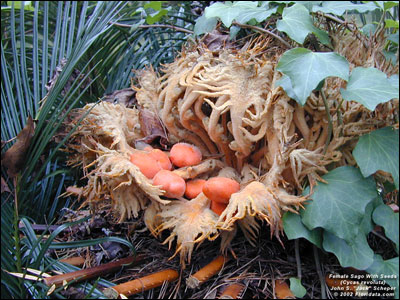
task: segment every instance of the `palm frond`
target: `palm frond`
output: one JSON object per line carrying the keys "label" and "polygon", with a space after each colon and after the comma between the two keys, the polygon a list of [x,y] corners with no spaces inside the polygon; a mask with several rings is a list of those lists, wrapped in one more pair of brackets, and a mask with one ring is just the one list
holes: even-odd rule
{"label": "palm frond", "polygon": [[[85,63],[80,73],[86,73],[80,80],[76,80],[68,91],[63,90],[76,67],[82,62],[82,58],[95,39],[110,28],[109,24],[124,5],[120,3],[107,4],[99,1],[90,11],[88,5],[82,5],[81,14],[87,22],[80,25],[72,42],[65,43],[68,29],[74,31],[75,24],[72,20],[78,18],[76,4],[58,2],[57,8],[57,16],[52,50],[48,49],[47,54],[51,57],[49,70],[42,69],[41,72],[49,74],[65,57],[66,63],[51,89],[45,97],[43,103],[39,105],[41,99],[33,99],[32,94],[42,94],[28,91],[29,81],[19,73],[18,55],[33,55],[35,61],[35,53],[39,53],[40,49],[34,45],[30,54],[23,48],[25,35],[20,35],[19,48],[13,47],[13,70],[9,69],[5,71],[13,75],[16,83],[13,88],[11,82],[6,81],[6,85],[16,90],[16,101],[19,107],[11,110],[13,118],[18,116],[22,127],[29,112],[34,115],[37,120],[36,129],[27,158],[28,164],[20,180],[20,199],[22,212],[24,202],[29,199],[29,192],[33,191],[44,172],[46,168],[46,164],[50,162],[57,153],[55,150],[48,154],[44,165],[39,160],[45,151],[51,138],[60,126],[68,113],[84,95],[89,86],[82,87],[95,68],[89,70],[90,64],[97,56],[92,56],[91,60]],[[12,8],[10,24],[20,26],[20,32],[24,32],[24,22],[17,23]],[[15,31],[11,30],[11,45],[17,45]],[[48,33],[51,26],[44,19],[41,25]],[[36,111],[31,107],[31,103],[36,103]],[[41,85],[34,81],[32,85],[37,87]],[[47,78],[39,75],[33,78]],[[25,11],[21,10],[20,15],[24,15]],[[46,12],[46,3],[40,3],[44,6]],[[66,92],[63,98],[61,92]],[[90,18],[86,17],[90,13]],[[39,28],[38,23],[35,27]]]}
{"label": "palm frond", "polygon": [[[49,249],[56,249],[79,248],[106,242],[118,242],[124,244],[133,249],[133,245],[121,238],[109,237],[98,239],[77,241],[69,243],[56,243],[54,240],[58,234],[66,228],[86,221],[90,216],[74,222],[69,222],[62,225],[57,229],[51,233],[49,237],[44,240],[45,231],[41,236],[37,237],[29,221],[25,218],[21,219],[23,238],[21,242],[24,248],[26,254],[23,258],[24,267],[23,271],[25,275],[27,268],[48,272],[48,270],[57,270],[65,272],[72,272],[78,270],[77,268],[53,259],[45,255]],[[33,282],[25,280],[24,284],[29,294],[38,299],[49,298],[47,294],[50,288],[39,282]],[[78,287],[87,294],[88,298],[100,299],[99,298],[105,299],[103,293],[93,285],[87,283],[83,284],[79,284]],[[103,279],[99,279],[97,282],[106,287],[112,286],[113,284]],[[59,288],[54,293],[56,294],[64,288]],[[56,295],[60,297],[62,295]]]}
{"label": "palm frond", "polygon": [[[99,56],[104,57],[104,61],[97,72],[106,74],[104,78],[104,82],[98,81],[97,84],[100,83],[104,93],[110,93],[116,90],[129,87],[131,77],[135,77],[135,73],[131,70],[139,70],[151,65],[157,70],[161,64],[172,62],[181,49],[183,45],[188,39],[188,35],[183,32],[173,30],[169,28],[157,27],[146,28],[148,27],[138,25],[144,23],[139,14],[132,15],[132,10],[136,10],[139,3],[135,2],[124,8],[125,17],[120,19],[119,22],[114,24],[113,28],[104,35],[96,42],[97,48],[103,45],[104,49]],[[170,6],[171,11],[162,21],[163,24],[173,25],[190,30],[193,29],[196,16],[187,12],[189,8],[183,8],[183,5],[191,5],[186,2],[183,4]]]}
{"label": "palm frond", "polygon": [[21,287],[21,280],[10,275],[4,270],[11,271],[17,271],[15,262],[16,252],[14,240],[14,209],[10,197],[7,199],[2,193],[1,212],[1,239],[2,243],[1,252],[1,299],[10,299],[17,296],[22,294]]}
{"label": "palm frond", "polygon": [[[47,295],[48,288],[39,282],[32,282],[11,276],[8,272],[22,272],[23,268],[34,267],[44,271],[50,268],[66,271],[74,271],[71,267],[54,260],[46,255],[48,249],[58,247],[83,247],[91,243],[101,243],[105,240],[84,241],[56,245],[52,240],[57,234],[53,232],[48,242],[43,242],[43,236],[37,237],[26,217],[37,223],[53,223],[61,207],[69,204],[69,199],[61,201],[58,197],[75,180],[65,165],[65,156],[59,150],[69,136],[57,144],[52,139],[71,110],[86,103],[97,101],[103,94],[129,86],[133,69],[141,69],[148,65],[158,68],[160,64],[172,61],[187,40],[187,34],[166,28],[143,28],[138,26],[127,28],[116,25],[121,22],[127,24],[143,24],[142,15],[133,13],[143,4],[139,2],[54,2],[35,1],[33,10],[25,8],[23,3],[17,10],[12,3],[11,9],[2,10],[1,70],[2,74],[1,87],[1,136],[3,141],[13,140],[25,125],[28,115],[34,116],[36,124],[35,132],[25,159],[26,163],[14,189],[16,194],[2,193],[2,221],[1,236],[3,245],[1,261],[2,271],[2,298],[24,298],[27,292],[33,298],[63,297],[57,289],[51,296]],[[163,23],[193,29],[194,17],[182,6],[191,4],[185,3],[171,6],[169,14],[163,18]],[[93,285],[85,284],[79,286],[93,298],[105,297]],[[3,167],[1,176],[13,185]],[[101,279],[97,282],[109,287],[113,284]],[[8,142],[2,150],[8,150],[14,142]],[[24,223],[23,230],[18,229],[19,219]],[[14,196],[18,201],[17,205],[13,204]],[[21,230],[24,237],[19,240]]]}
{"label": "palm frond", "polygon": [[[32,298],[48,297],[27,281],[16,278],[3,271],[20,272],[22,266],[30,266],[33,262],[37,266],[43,267],[44,255],[50,245],[46,244],[41,248],[39,240],[32,243],[19,242],[18,215],[29,215],[38,222],[51,221],[58,207],[57,198],[65,186],[66,170],[60,169],[59,158],[63,155],[56,151],[63,145],[52,145],[51,138],[60,126],[70,110],[87,96],[90,85],[96,77],[92,75],[98,62],[93,63],[98,58],[95,54],[87,60],[85,55],[96,39],[111,28],[110,24],[118,19],[118,14],[125,4],[121,2],[99,2],[93,5],[88,2],[81,3],[75,2],[35,2],[35,8],[33,12],[12,7],[8,12],[2,10],[2,31],[1,54],[2,70],[1,93],[2,116],[1,120],[2,140],[6,141],[15,137],[24,126],[28,115],[34,116],[37,122],[34,136],[31,142],[22,176],[18,180],[17,195],[2,194],[2,228],[1,233],[3,246],[1,259],[2,273],[2,298],[23,298],[27,288]],[[65,65],[49,91],[47,85],[56,67],[63,59],[67,59]],[[64,89],[72,75],[77,69],[83,75],[73,82],[68,90]],[[18,211],[13,207],[11,196],[18,198]],[[2,176],[7,179],[6,171],[2,169]],[[5,150],[9,148],[12,143],[7,143]]]}

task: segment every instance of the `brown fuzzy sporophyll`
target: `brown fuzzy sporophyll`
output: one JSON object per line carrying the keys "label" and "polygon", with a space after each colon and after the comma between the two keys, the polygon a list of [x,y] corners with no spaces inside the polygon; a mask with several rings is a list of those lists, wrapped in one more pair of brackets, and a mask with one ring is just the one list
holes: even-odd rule
{"label": "brown fuzzy sporophyll", "polygon": [[[103,102],[97,105],[89,104],[74,112],[76,118],[69,124],[71,128],[77,124],[79,117],[88,112],[69,141],[70,163],[83,168],[87,183],[81,195],[94,207],[101,201],[111,199],[113,208],[121,222],[130,217],[138,217],[139,211],[144,210],[144,220],[151,233],[157,238],[164,229],[171,233],[163,243],[172,247],[176,239],[175,255],[180,254],[182,267],[189,263],[195,245],[205,240],[214,240],[221,235],[221,252],[225,254],[238,226],[253,245],[261,228],[259,221],[265,221],[270,227],[271,234],[278,238],[282,231],[282,216],[284,211],[297,212],[308,196],[301,195],[306,182],[312,184],[327,172],[325,165],[356,165],[352,153],[357,137],[375,129],[392,124],[394,111],[398,110],[398,99],[381,104],[373,113],[358,103],[345,101],[339,105],[341,98],[340,89],[346,83],[340,78],[326,78],[324,88],[332,123],[332,135],[328,134],[328,122],[324,102],[320,92],[314,90],[303,107],[292,100],[276,82],[282,75],[276,69],[282,51],[270,45],[269,39],[255,39],[242,47],[211,51],[201,44],[184,50],[174,62],[166,65],[161,76],[149,68],[138,73],[138,86],[131,86],[136,92],[137,108],[128,108],[122,105]],[[138,108],[147,110],[157,115],[165,129],[171,147],[169,152],[153,142],[152,147],[136,147],[146,136],[146,131],[140,125]],[[352,68],[359,66],[366,67],[374,61],[365,52],[355,55],[353,48],[362,43],[350,35],[343,38],[333,36],[335,51],[346,57]],[[392,70],[382,70],[389,74]]]}

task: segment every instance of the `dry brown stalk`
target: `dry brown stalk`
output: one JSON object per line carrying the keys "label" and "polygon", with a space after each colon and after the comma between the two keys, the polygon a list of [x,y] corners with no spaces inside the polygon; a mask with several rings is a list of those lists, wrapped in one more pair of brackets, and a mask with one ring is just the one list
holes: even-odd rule
{"label": "dry brown stalk", "polygon": [[242,24],[235,21],[231,24],[244,28],[247,28],[255,30],[268,35],[272,36],[277,39],[284,45],[289,49],[291,49],[292,48],[290,44],[281,38],[281,37],[274,33],[266,29],[251,25],[247,24]]}
{"label": "dry brown stalk", "polygon": [[67,263],[74,266],[81,267],[82,267],[85,261],[85,259],[79,256],[73,256],[75,257],[64,258],[66,259],[61,259],[60,262]]}
{"label": "dry brown stalk", "polygon": [[[156,24],[152,25],[139,25],[138,28],[168,28],[177,31],[183,32],[189,34],[193,34],[194,32],[185,28],[175,26],[167,24]],[[130,28],[135,25],[124,24],[115,22],[111,24],[121,27]]]}
{"label": "dry brown stalk", "polygon": [[91,268],[84,269],[77,271],[53,276],[42,279],[47,286],[52,286],[54,283],[56,286],[60,286],[64,284],[64,282],[69,282],[73,280],[76,282],[78,282],[107,274],[115,271],[119,269],[123,266],[125,266],[138,263],[144,260],[144,256],[141,255],[131,256],[119,260],[101,265]]}
{"label": "dry brown stalk", "polygon": [[115,286],[111,288],[108,288],[103,291],[106,296],[110,298],[114,299],[118,298],[121,294],[127,297],[162,285],[166,281],[171,282],[177,279],[179,275],[177,271],[172,269],[168,269],[158,272],[130,281]]}

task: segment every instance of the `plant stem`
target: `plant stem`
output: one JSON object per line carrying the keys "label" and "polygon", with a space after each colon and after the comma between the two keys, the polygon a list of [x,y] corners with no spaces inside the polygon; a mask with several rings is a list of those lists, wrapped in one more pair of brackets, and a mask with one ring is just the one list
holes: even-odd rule
{"label": "plant stem", "polygon": [[321,299],[326,299],[326,295],[325,282],[324,276],[323,276],[320,264],[318,252],[318,248],[314,245],[313,246],[314,258],[316,266],[317,273],[321,284]]}
{"label": "plant stem", "polygon": [[375,31],[374,35],[377,36],[380,31],[383,30],[384,30],[385,26],[385,21],[384,23],[386,13],[385,12],[384,10],[382,13],[382,15]]}
{"label": "plant stem", "polygon": [[[343,97],[339,103],[338,107],[336,108],[336,112],[335,112],[337,115],[338,120],[338,124],[341,125],[343,124],[343,119],[342,114],[340,110],[341,107],[344,101]],[[340,132],[340,136],[343,136],[343,128],[341,128]]]}
{"label": "plant stem", "polygon": [[369,46],[365,39],[361,38],[361,37],[355,26],[350,26],[353,25],[345,20],[341,20],[341,19],[329,14],[322,13],[323,16],[345,26],[353,33],[354,33],[359,40],[363,42],[364,47],[368,49],[369,47]]}
{"label": "plant stem", "polygon": [[328,131],[327,138],[325,144],[324,150],[324,154],[326,153],[330,142],[333,129],[332,119],[331,118],[329,106],[324,92],[324,90],[322,87],[321,92],[327,116],[328,122]]}
{"label": "plant stem", "polygon": [[270,31],[256,26],[246,24],[242,24],[234,21],[233,23],[232,21],[232,25],[235,25],[243,28],[247,28],[255,30],[269,35],[272,36],[277,39],[288,48],[292,48],[290,44],[281,38],[281,37]]}
{"label": "plant stem", "polygon": [[[335,114],[338,114],[338,119],[339,117],[340,109],[344,101],[343,97],[340,102],[339,103],[339,104],[336,109]],[[339,124],[342,124],[342,120],[339,120]]]}
{"label": "plant stem", "polygon": [[[184,32],[189,34],[193,34],[194,32],[185,28],[179,27],[173,25],[163,24],[155,24],[151,25],[139,25],[138,28],[168,28],[172,29],[176,31]],[[132,26],[132,25],[114,22],[112,24],[120,27],[131,28]]]}
{"label": "plant stem", "polygon": [[[36,224],[31,224],[33,230],[36,231],[42,232],[48,230],[48,231],[52,231],[56,230],[59,226],[60,225],[54,225]],[[25,227],[23,223],[21,222],[19,225],[19,229],[21,229]]]}
{"label": "plant stem", "polygon": [[295,239],[295,254],[297,269],[297,277],[301,280],[302,275],[301,266],[301,261],[299,251],[299,239]]}
{"label": "plant stem", "polygon": [[61,259],[60,262],[67,263],[74,266],[81,267],[84,265],[85,259],[79,256],[72,256],[74,257],[64,258],[66,259]]}

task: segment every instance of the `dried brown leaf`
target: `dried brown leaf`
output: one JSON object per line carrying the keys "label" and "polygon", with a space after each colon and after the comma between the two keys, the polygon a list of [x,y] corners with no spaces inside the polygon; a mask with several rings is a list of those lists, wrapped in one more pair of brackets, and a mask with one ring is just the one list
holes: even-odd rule
{"label": "dried brown leaf", "polygon": [[25,126],[20,132],[17,136],[17,140],[13,146],[6,151],[2,158],[1,163],[7,170],[7,172],[10,177],[14,177],[22,170],[25,160],[26,153],[30,145],[31,141],[34,134],[34,123],[32,117],[29,115]]}
{"label": "dried brown leaf", "polygon": [[68,186],[66,190],[67,193],[73,194],[79,196],[83,193],[83,189],[75,186]]}
{"label": "dried brown leaf", "polygon": [[[53,70],[52,77],[45,86],[48,92],[47,96],[53,88],[59,77],[65,66],[67,62],[67,58],[62,58],[60,61],[59,65]],[[73,71],[71,75],[66,84],[65,84],[61,93],[62,96],[66,95],[69,90],[70,90],[72,86],[75,81],[83,79],[84,75],[77,69],[73,69]],[[85,88],[86,86],[90,84],[90,80],[86,79],[84,83],[85,84],[81,86],[81,89]]]}
{"label": "dried brown leaf", "polygon": [[53,70],[52,77],[45,86],[48,92],[54,87],[55,83],[56,82],[64,67],[67,61],[64,57],[62,60],[61,58],[60,64]]}
{"label": "dried brown leaf", "polygon": [[159,138],[159,143],[165,150],[168,145],[168,140],[165,129],[160,119],[157,114],[147,109],[143,108],[139,108],[139,121],[141,128],[142,133],[145,137],[142,139],[138,140],[138,142],[144,142],[150,144],[154,142]]}
{"label": "dried brown leaf", "polygon": [[9,188],[7,183],[3,177],[1,177],[1,195],[3,192],[7,192],[11,193],[11,190]]}
{"label": "dried brown leaf", "polygon": [[219,50],[225,49],[234,48],[234,45],[230,42],[229,38],[229,34],[223,33],[215,29],[211,32],[206,34],[201,41],[210,51],[221,51]]}
{"label": "dried brown leaf", "polygon": [[136,92],[130,88],[124,88],[126,89],[117,90],[112,93],[108,94],[107,94],[103,97],[103,101],[109,102],[112,103],[118,103],[127,107],[130,108],[134,107],[137,103],[136,97],[135,96]]}

